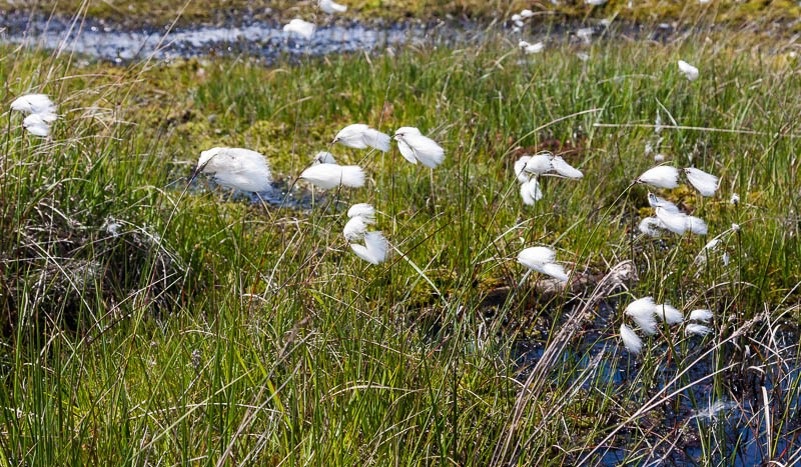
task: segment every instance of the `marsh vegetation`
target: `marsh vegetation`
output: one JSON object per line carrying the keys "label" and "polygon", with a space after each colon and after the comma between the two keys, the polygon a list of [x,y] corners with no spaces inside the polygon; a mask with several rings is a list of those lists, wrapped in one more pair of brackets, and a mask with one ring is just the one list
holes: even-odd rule
{"label": "marsh vegetation", "polygon": [[[14,465],[115,464],[528,465],[654,463],[718,464],[799,461],[799,287],[801,283],[798,158],[801,87],[795,41],[770,42],[724,30],[693,30],[666,41],[546,39],[543,50],[526,55],[517,42],[539,34],[532,22],[515,35],[505,25],[488,29],[482,41],[438,47],[408,44],[388,50],[312,57],[281,57],[272,64],[244,55],[109,64],[70,54],[0,45],[4,108],[0,176],[0,427],[0,457]],[[279,199],[303,199],[303,203],[266,203],[199,178],[186,185],[202,151],[217,146],[249,148],[267,157]],[[389,133],[413,126],[445,148],[444,162],[434,169],[408,163],[394,145],[388,153],[329,145],[339,130],[355,122]],[[371,265],[353,254],[343,233],[350,205],[369,202],[390,247],[386,261]],[[671,305],[686,318],[675,324],[659,322],[636,354],[621,341],[621,324],[636,327],[623,310],[643,296]],[[541,198],[524,205],[514,162],[547,150],[584,174],[579,180],[539,177]],[[365,187],[318,190],[298,178],[319,151],[331,151],[339,163],[359,165],[366,173]],[[705,222],[707,235],[642,235],[638,224],[655,213],[649,191]],[[672,189],[648,188],[634,180],[658,164],[702,169],[721,178],[716,191],[706,198],[686,183]],[[44,92],[56,103],[58,116],[44,138],[25,131],[22,114],[7,109],[16,96]],[[531,246],[549,246],[568,276],[566,284],[518,264],[518,253]],[[679,59],[699,68],[692,82],[676,65]]]}

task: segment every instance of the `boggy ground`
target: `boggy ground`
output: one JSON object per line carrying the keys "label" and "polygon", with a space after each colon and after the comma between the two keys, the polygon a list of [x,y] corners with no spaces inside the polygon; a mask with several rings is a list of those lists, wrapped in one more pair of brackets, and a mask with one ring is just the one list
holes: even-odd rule
{"label": "boggy ground", "polygon": [[[538,465],[667,462],[719,464],[798,461],[798,340],[800,256],[798,206],[799,68],[793,42],[765,43],[753,36],[696,29],[668,43],[617,41],[552,41],[541,54],[524,56],[505,30],[479,44],[432,49],[420,44],[391,51],[311,58],[268,66],[244,56],[113,65],[4,46],[0,58],[5,102],[32,89],[48,93],[58,104],[60,117],[47,140],[25,134],[19,114],[6,114],[0,180],[3,345],[0,396],[0,456],[9,464],[388,464]],[[314,193],[315,206],[267,207],[202,183],[183,190],[200,150],[220,145],[249,147],[265,154],[286,190],[317,150],[330,149],[344,162],[361,164],[370,175],[366,189]],[[676,167],[696,166],[722,177],[718,194],[706,199],[685,185],[669,191],[649,188],[709,223],[709,235],[645,237],[636,229],[641,218],[652,214],[645,186],[630,183],[656,162],[657,154]],[[387,131],[405,125],[417,126],[445,147],[446,163],[432,171],[406,163],[394,148],[388,155],[328,146],[334,133],[356,121]],[[683,311],[707,307],[715,313],[708,336],[685,336],[686,325],[660,327],[636,356],[619,341],[624,308],[632,299],[650,295]],[[341,233],[348,205],[371,201],[379,211],[378,225],[394,246],[388,262],[372,267],[352,254]],[[583,180],[543,179],[543,200],[524,207],[512,165],[521,154],[548,149],[584,171]],[[531,245],[551,245],[572,276],[568,290],[557,288],[515,262],[517,252]],[[676,68],[680,58],[699,66],[700,78],[690,83]],[[699,260],[699,252],[715,236],[721,241]]]}

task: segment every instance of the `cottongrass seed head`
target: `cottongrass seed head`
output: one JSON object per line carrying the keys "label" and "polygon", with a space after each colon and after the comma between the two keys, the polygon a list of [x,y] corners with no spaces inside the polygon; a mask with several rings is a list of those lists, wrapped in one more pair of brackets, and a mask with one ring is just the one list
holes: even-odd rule
{"label": "cottongrass seed head", "polygon": [[670,325],[673,325],[682,323],[684,319],[683,314],[677,309],[668,304],[661,304],[656,306],[656,317],[661,320]]}
{"label": "cottongrass seed head", "polygon": [[308,22],[298,18],[293,19],[287,24],[283,26],[283,31],[288,34],[300,36],[306,40],[310,40],[314,34],[316,27],[314,23]]}
{"label": "cottongrass seed head", "polygon": [[657,325],[655,317],[656,305],[652,297],[644,297],[631,302],[624,311],[624,314],[630,317],[645,334],[652,335],[657,333]]}
{"label": "cottongrass seed head", "polygon": [[708,227],[704,220],[694,216],[689,216],[683,213],[660,207],[655,210],[656,217],[663,223],[665,229],[677,234],[682,235],[688,231],[694,234],[702,236],[708,234]]}
{"label": "cottongrass seed head", "polygon": [[520,264],[532,270],[549,276],[563,282],[567,282],[568,276],[561,265],[554,262],[556,254],[552,249],[545,247],[530,247],[519,252],[517,259]]}
{"label": "cottongrass seed head", "polygon": [[532,156],[524,155],[514,162],[514,172],[518,182],[523,183],[527,182],[530,178],[530,174],[527,173],[525,169],[528,162]]}
{"label": "cottongrass seed head", "polygon": [[649,205],[653,208],[662,208],[669,212],[679,212],[679,208],[673,203],[650,192],[648,194],[648,199]]}
{"label": "cottongrass seed head", "polygon": [[636,180],[636,182],[650,185],[659,188],[672,189],[678,187],[679,171],[675,167],[664,165],[660,166],[654,167],[641,174]]}
{"label": "cottongrass seed head", "polygon": [[318,6],[324,13],[329,14],[343,13],[347,11],[347,6],[336,3],[331,0],[318,0]]}
{"label": "cottongrass seed head", "polygon": [[685,328],[685,335],[688,336],[695,335],[700,336],[704,336],[712,332],[712,329],[704,325],[693,323],[688,323]]}
{"label": "cottongrass seed head", "polygon": [[546,45],[542,42],[537,42],[532,44],[521,40],[517,46],[526,54],[536,54],[542,52]]}
{"label": "cottongrass seed head", "polygon": [[717,190],[719,185],[719,178],[716,176],[708,173],[696,168],[691,167],[683,169],[689,182],[702,196],[709,197],[713,196]]}
{"label": "cottongrass seed head", "polygon": [[333,140],[333,143],[338,143],[347,147],[358,149],[362,149],[373,148],[383,152],[388,152],[390,149],[390,143],[391,139],[389,135],[369,127],[368,125],[359,123],[360,124],[352,124],[345,127],[339,131]]}
{"label": "cottongrass seed head", "polygon": [[554,156],[551,161],[554,170],[561,176],[572,179],[578,179],[583,178],[583,174],[580,170],[576,169],[570,165],[560,156]]}
{"label": "cottongrass seed head", "polygon": [[34,114],[51,115],[56,116],[56,106],[48,96],[44,94],[26,94],[15,99],[10,106],[12,110],[21,112],[27,115]]}
{"label": "cottongrass seed head", "polygon": [[320,164],[335,164],[337,163],[332,153],[325,151],[320,151],[313,157],[313,162]]}
{"label": "cottongrass seed head", "polygon": [[647,236],[656,238],[661,236],[662,232],[665,228],[664,224],[656,217],[646,217],[641,220],[638,227],[641,233]]}
{"label": "cottongrass seed head", "polygon": [[201,152],[196,169],[192,175],[192,179],[202,172],[209,175],[221,186],[237,189],[248,192],[262,192],[271,188],[271,173],[266,158],[258,152],[242,148],[217,147]]}
{"label": "cottongrass seed head", "polygon": [[10,106],[12,110],[21,112],[26,115],[23,121],[23,126],[30,134],[40,137],[49,137],[51,124],[58,119],[56,107],[47,95],[43,94],[28,94],[19,97],[12,102]]}
{"label": "cottongrass seed head", "polygon": [[23,121],[23,127],[32,135],[40,137],[45,137],[49,136],[51,130],[50,126],[50,122],[46,121],[41,114],[34,113],[25,117]]}
{"label": "cottongrass seed head", "polygon": [[525,205],[534,205],[538,200],[542,199],[543,195],[542,191],[536,178],[532,178],[521,184],[520,189],[520,194],[522,198]]}
{"label": "cottongrass seed head", "polygon": [[553,155],[546,152],[538,153],[532,156],[524,156],[520,158],[522,159],[526,158],[526,161],[522,169],[530,174],[541,175],[554,169],[552,161],[553,159]]}
{"label": "cottongrass seed head", "polygon": [[349,242],[360,240],[365,234],[369,225],[375,223],[375,210],[372,205],[365,203],[359,203],[350,207],[347,213],[349,220],[346,224],[343,230],[343,234]]}
{"label": "cottongrass seed head", "polygon": [[429,168],[434,168],[441,164],[444,160],[444,151],[441,146],[431,139],[425,136],[415,127],[402,127],[397,129],[393,137],[397,141],[399,150],[404,158],[413,164],[420,163]]}
{"label": "cottongrass seed head", "polygon": [[708,309],[696,309],[691,311],[688,319],[692,321],[698,321],[706,323],[710,321],[713,317],[713,313]]}
{"label": "cottongrass seed head", "polygon": [[361,217],[368,221],[368,223],[375,223],[375,208],[371,205],[367,203],[357,203],[350,207],[346,215],[350,218],[357,217]]}
{"label": "cottongrass seed head", "polygon": [[357,256],[373,265],[379,264],[386,260],[388,249],[388,242],[381,231],[373,231],[364,234],[364,239],[365,245],[355,244],[350,244],[351,248]]}
{"label": "cottongrass seed head", "polygon": [[620,329],[620,335],[624,345],[627,350],[631,353],[636,355],[640,353],[643,347],[643,343],[639,336],[630,328],[625,324],[621,324]]}
{"label": "cottongrass seed head", "polygon": [[343,234],[347,241],[351,242],[360,240],[365,234],[367,232],[368,224],[373,223],[360,216],[356,216],[350,218],[343,228]]}
{"label": "cottongrass seed head", "polygon": [[[330,189],[340,186],[356,188],[364,186],[366,177],[362,168],[355,165],[342,166],[337,164],[330,153],[322,152],[314,156],[315,164],[303,171],[300,175],[301,178],[323,189]],[[320,162],[321,160],[334,162]]]}
{"label": "cottongrass seed head", "polygon": [[694,81],[698,78],[700,74],[698,68],[682,60],[678,60],[677,64],[680,72],[690,81]]}

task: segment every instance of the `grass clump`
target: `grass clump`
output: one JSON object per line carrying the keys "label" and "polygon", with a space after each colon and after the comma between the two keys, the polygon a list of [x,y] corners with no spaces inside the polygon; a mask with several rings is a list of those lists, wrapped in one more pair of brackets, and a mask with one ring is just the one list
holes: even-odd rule
{"label": "grass clump", "polygon": [[[0,387],[0,451],[8,463],[265,463],[384,464],[400,460],[413,464],[566,464],[671,460],[723,464],[745,458],[790,463],[801,454],[791,441],[798,427],[792,415],[798,396],[796,331],[799,255],[794,144],[798,129],[789,116],[800,110],[796,65],[762,66],[776,57],[709,45],[693,37],[672,45],[604,42],[582,48],[561,44],[538,56],[523,56],[502,36],[458,49],[408,48],[397,53],[330,57],[268,67],[247,59],[218,59],[114,68],[5,48],[0,68],[10,98],[31,90],[47,92],[58,102],[61,116],[47,140],[26,135],[18,115],[6,114],[2,173],[3,383]],[[291,181],[344,125],[361,121],[385,131],[406,125],[418,127],[446,148],[446,162],[433,172],[405,163],[395,150],[385,155],[333,147],[338,160],[366,167],[369,189],[316,194],[314,208],[262,207],[201,183],[183,190],[200,150],[222,145],[248,147],[268,156],[275,177]],[[630,182],[655,163],[645,144],[656,147],[672,165],[700,167],[723,178],[718,195],[707,200],[684,189],[658,192],[709,223],[710,238],[738,225],[721,243],[729,262],[712,257],[700,266],[695,258],[709,238],[666,236],[653,240],[637,235],[636,225],[647,208],[646,189]],[[616,334],[625,304],[646,294],[684,310],[709,307],[715,313],[713,335],[685,338],[682,328],[661,327],[638,357],[625,352]],[[543,179],[544,198],[531,208],[521,205],[512,166],[521,153],[550,147],[586,174],[581,181]],[[379,211],[377,224],[397,250],[387,263],[368,267],[351,253],[341,234],[347,205],[370,201]],[[521,249],[536,244],[553,246],[574,276],[567,292],[523,271],[514,259]],[[701,79],[689,83],[675,68],[680,57],[701,68]],[[652,127],[658,112],[667,126],[657,135]]]}

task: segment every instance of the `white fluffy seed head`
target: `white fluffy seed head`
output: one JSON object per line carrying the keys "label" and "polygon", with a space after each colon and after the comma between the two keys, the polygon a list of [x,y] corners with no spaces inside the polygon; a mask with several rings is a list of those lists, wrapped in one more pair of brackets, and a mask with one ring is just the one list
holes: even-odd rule
{"label": "white fluffy seed head", "polygon": [[673,203],[650,192],[648,194],[648,201],[650,206],[654,208],[662,208],[670,212],[679,212],[678,207]]}
{"label": "white fluffy seed head", "polygon": [[685,77],[690,81],[697,80],[700,74],[698,69],[692,65],[682,60],[678,60],[678,67],[680,72],[685,75]]}
{"label": "white fluffy seed head", "polygon": [[661,304],[656,306],[656,317],[670,325],[674,325],[683,322],[683,314],[677,309],[668,304]]}
{"label": "white fluffy seed head", "polygon": [[643,316],[648,315],[653,315],[656,311],[656,305],[653,298],[649,296],[647,296],[633,301],[625,308],[624,313],[630,316],[635,316],[639,315]]}
{"label": "white fluffy seed head", "polygon": [[283,31],[291,35],[292,34],[297,35],[307,40],[311,39],[315,31],[316,27],[314,23],[308,22],[301,19],[295,18],[283,27]]}
{"label": "white fluffy seed head", "polygon": [[307,168],[300,175],[301,178],[323,189],[332,189],[341,186],[356,188],[364,186],[365,182],[365,174],[361,167],[353,165],[347,166],[341,166],[337,164],[325,163],[320,163]]}
{"label": "white fluffy seed head", "polygon": [[708,334],[712,331],[709,327],[699,324],[691,323],[686,325],[685,330],[685,335],[689,336],[694,335],[703,336]]}
{"label": "white fluffy seed head", "polygon": [[551,161],[551,163],[555,171],[560,175],[567,178],[574,179],[579,179],[583,177],[583,174],[580,170],[576,169],[567,163],[562,157],[558,156],[554,156]]}
{"label": "white fluffy seed head", "polygon": [[626,349],[631,353],[636,355],[640,353],[642,349],[643,343],[637,334],[625,324],[621,324],[620,328],[620,332],[621,338]]}
{"label": "white fluffy seed head", "polygon": [[23,121],[23,126],[31,135],[42,137],[47,137],[50,133],[50,123],[45,120],[42,114],[34,113],[25,117]]}
{"label": "white fluffy seed head", "polygon": [[702,196],[709,197],[713,196],[717,190],[719,185],[719,178],[716,176],[705,172],[699,169],[691,167],[683,169],[689,182]]}
{"label": "white fluffy seed head", "polygon": [[518,45],[523,52],[527,54],[536,54],[542,52],[546,45],[542,42],[537,42],[532,44],[521,40]]}
{"label": "white fluffy seed head", "polygon": [[56,116],[56,106],[48,96],[44,94],[26,94],[15,99],[10,106],[12,110],[18,111],[27,114],[43,114]]}
{"label": "white fluffy seed head", "polygon": [[695,309],[697,310],[692,310],[689,316],[689,320],[693,321],[708,322],[712,319],[713,315],[711,311],[707,309]]}
{"label": "white fluffy seed head", "polygon": [[357,217],[361,217],[365,219],[368,223],[375,223],[375,210],[373,206],[367,203],[357,203],[350,207],[346,215],[350,218]]}
{"label": "white fluffy seed head", "polygon": [[362,216],[354,216],[349,219],[343,229],[343,234],[347,241],[351,242],[360,240],[367,231],[368,223]]}
{"label": "white fluffy seed head", "polygon": [[384,152],[388,152],[390,148],[390,136],[369,127],[368,125],[359,123],[348,125],[338,132],[333,141],[334,143],[338,143],[350,148],[360,149],[373,148]]}
{"label": "white fluffy seed head", "polygon": [[520,194],[525,205],[534,205],[537,201],[541,199],[543,195],[540,187],[538,182],[536,178],[531,178],[531,179],[521,184],[520,189]]}
{"label": "white fluffy seed head", "polygon": [[661,236],[664,226],[658,218],[654,217],[646,217],[641,220],[639,224],[639,228],[640,232],[647,236],[653,237],[655,238]]}
{"label": "white fluffy seed head", "polygon": [[564,268],[561,264],[553,263],[547,263],[542,265],[535,269],[536,271],[562,282],[568,282],[569,277]]}
{"label": "white fluffy seed head", "polygon": [[386,260],[388,249],[388,243],[386,239],[380,231],[364,233],[364,239],[365,245],[355,244],[350,245],[355,254],[364,260],[375,265],[379,264]]}
{"label": "white fluffy seed head", "polygon": [[562,265],[555,263],[555,259],[556,253],[548,247],[530,247],[521,251],[518,255],[517,259],[519,263],[532,270],[546,275],[563,282],[567,281],[569,276],[565,271]]}
{"label": "white fluffy seed head", "polygon": [[427,167],[434,168],[441,164],[444,159],[444,151],[441,146],[431,139],[425,136],[415,127],[402,127],[395,131],[394,138],[398,144],[399,151],[406,160],[414,164],[418,162]]}
{"label": "white fluffy seed head", "polygon": [[318,0],[318,6],[324,13],[329,14],[343,13],[347,11],[347,6],[336,3],[331,0]]}
{"label": "white fluffy seed head", "polygon": [[525,166],[525,171],[532,174],[541,175],[554,169],[552,162],[553,157],[550,153],[542,152],[529,157],[529,158]]}
{"label": "white fluffy seed head", "polygon": [[520,263],[530,269],[534,269],[548,263],[554,263],[556,254],[551,248],[538,246],[539,247],[529,247],[519,252],[517,259]]}
{"label": "white fluffy seed head", "polygon": [[266,158],[258,152],[241,148],[215,147],[201,153],[195,173],[201,172],[211,175],[217,183],[223,186],[249,192],[262,192],[270,189],[271,175]]}
{"label": "white fluffy seed head", "polygon": [[663,165],[661,166],[654,167],[641,174],[635,182],[648,184],[655,187],[660,188],[672,189],[678,187],[679,171],[675,167]]}
{"label": "white fluffy seed head", "polygon": [[671,211],[660,207],[655,209],[656,216],[662,223],[665,229],[670,231],[679,235],[683,235],[686,231],[688,227],[688,222],[687,220],[689,216],[683,213],[675,211]]}
{"label": "white fluffy seed head", "polygon": [[364,132],[369,128],[366,124],[358,124],[352,124],[343,128],[338,132],[333,140],[333,143],[338,143],[350,148],[360,149],[368,148],[363,137]]}
{"label": "white fluffy seed head", "polygon": [[335,164],[337,163],[334,157],[330,152],[324,151],[319,151],[314,157],[312,162],[317,163],[323,164],[321,163]]}
{"label": "white fluffy seed head", "polygon": [[701,236],[705,236],[708,232],[708,227],[706,223],[703,219],[693,216],[686,216],[686,229],[695,234]]}
{"label": "white fluffy seed head", "polygon": [[525,169],[528,162],[532,156],[524,155],[514,162],[514,172],[518,182],[523,183],[527,182],[531,177],[526,173]]}
{"label": "white fluffy seed head", "polygon": [[366,145],[373,148],[385,153],[390,150],[390,143],[391,139],[390,136],[377,130],[369,128],[363,133],[363,138]]}
{"label": "white fluffy seed head", "polygon": [[639,329],[648,335],[655,335],[657,332],[657,323],[655,318],[653,314],[646,316],[632,316],[631,318],[637,325]]}
{"label": "white fluffy seed head", "polygon": [[631,302],[623,312],[634,321],[642,331],[649,335],[653,335],[656,334],[656,322],[655,318],[656,306],[652,297],[644,297]]}

